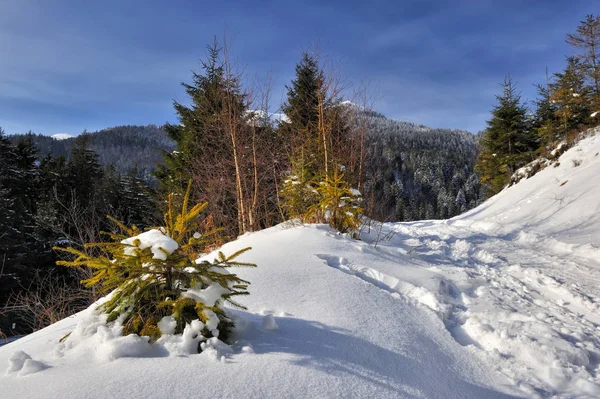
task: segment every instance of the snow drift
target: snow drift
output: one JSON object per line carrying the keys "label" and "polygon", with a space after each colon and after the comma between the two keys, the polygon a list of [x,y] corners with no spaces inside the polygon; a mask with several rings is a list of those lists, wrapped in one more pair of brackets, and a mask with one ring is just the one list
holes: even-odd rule
{"label": "snow drift", "polygon": [[[372,225],[363,229],[360,241],[352,240],[320,225],[294,226],[285,224],[244,236],[222,248],[226,254],[251,245],[253,249],[239,259],[257,264],[259,268],[235,270],[239,276],[251,282],[251,295],[240,300],[249,310],[228,310],[238,327],[230,347],[213,338],[204,344],[202,354],[193,354],[194,326],[181,336],[166,335],[153,345],[143,337],[119,335],[118,326],[108,327],[92,308],[0,348],[2,398],[78,397],[179,398],[203,396],[230,397],[370,397],[474,398],[505,397],[600,397],[600,185],[596,184],[600,168],[600,137],[592,134],[562,155],[558,166],[545,169],[507,189],[474,210],[450,220]],[[71,331],[70,338],[59,344],[59,339]]]}

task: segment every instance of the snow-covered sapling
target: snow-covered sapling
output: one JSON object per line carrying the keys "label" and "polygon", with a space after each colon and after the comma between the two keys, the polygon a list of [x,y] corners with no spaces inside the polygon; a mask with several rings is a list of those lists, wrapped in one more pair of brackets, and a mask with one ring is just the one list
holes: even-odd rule
{"label": "snow-covered sapling", "polygon": [[103,251],[106,256],[92,256],[72,248],[54,248],[75,255],[75,260],[56,262],[61,265],[73,267],[89,267],[94,272],[91,278],[81,281],[88,287],[97,287],[108,295],[107,300],[99,306],[99,310],[108,314],[107,323],[119,322],[123,327],[123,335],[134,334],[150,337],[151,343],[164,334],[181,334],[189,323],[199,327],[204,340],[214,336],[225,342],[233,324],[222,308],[224,301],[241,308],[244,307],[233,300],[234,296],[247,295],[248,282],[229,272],[227,268],[237,266],[257,266],[250,263],[239,262],[234,259],[251,248],[243,249],[229,256],[219,252],[213,262],[198,259],[212,243],[215,230],[199,233],[201,226],[200,214],[206,208],[207,203],[196,205],[188,210],[188,201],[191,187],[190,183],[182,204],[181,212],[176,215],[173,209],[173,197],[169,196],[168,209],[164,217],[164,225],[141,233],[136,226],[129,228],[114,220],[122,232],[121,234],[107,233],[111,238],[111,242],[86,244],[85,248],[96,247]]}
{"label": "snow-covered sapling", "polygon": [[361,206],[362,200],[361,194],[358,190],[351,188],[344,178],[344,174],[338,173],[336,169],[332,177],[326,175],[320,180],[316,186],[316,190],[318,194],[318,202],[308,208],[308,210],[304,218],[308,221],[321,223],[326,222],[341,233],[350,233],[356,236],[361,224],[360,217],[363,211]]}

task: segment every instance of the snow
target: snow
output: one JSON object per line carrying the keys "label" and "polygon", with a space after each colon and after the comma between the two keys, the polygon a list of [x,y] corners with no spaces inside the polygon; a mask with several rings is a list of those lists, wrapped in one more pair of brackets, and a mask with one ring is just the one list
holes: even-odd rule
{"label": "snow", "polygon": [[222,295],[231,293],[230,289],[220,285],[219,283],[213,282],[206,288],[202,289],[202,283],[198,284],[194,287],[183,292],[182,295],[184,297],[193,299],[198,302],[203,302],[206,306],[210,307],[214,306],[217,301],[222,297]]}
{"label": "snow", "polygon": [[65,133],[59,133],[51,136],[54,139],[59,141],[67,139],[74,138],[75,136]]}
{"label": "snow", "polygon": [[164,316],[157,324],[161,332],[161,334],[166,335],[173,335],[176,328],[176,320],[172,317],[174,316]]}
{"label": "snow", "polygon": [[30,360],[32,358],[28,354],[22,351],[15,351],[10,357],[8,362],[9,366],[6,372],[7,374],[19,371],[22,369],[26,360]]}
{"label": "snow", "polygon": [[[0,348],[0,365],[5,365],[14,351],[22,350],[48,365],[46,369],[27,376],[27,385],[19,375],[0,375],[3,397],[33,398],[37,397],[88,398],[124,397],[133,398],[184,398],[197,396],[224,397],[504,397],[504,393],[516,392],[502,376],[488,365],[476,359],[450,336],[437,316],[424,310],[408,298],[394,295],[378,286],[332,267],[320,255],[338,256],[377,269],[377,265],[399,265],[366,243],[349,239],[322,225],[292,227],[287,224],[244,236],[222,248],[226,254],[251,245],[252,250],[240,256],[240,261],[257,262],[258,268],[235,268],[235,273],[251,282],[250,295],[239,299],[249,310],[227,309],[237,328],[232,347],[226,346],[214,337],[202,343],[203,353],[195,354],[202,325],[190,326],[181,336],[165,335],[152,345],[137,336],[119,337],[117,327],[108,328],[102,324],[102,318],[90,309]],[[71,335],[61,344],[57,341],[71,331]],[[169,329],[166,319],[160,327]]]}
{"label": "snow", "polygon": [[361,192],[357,189],[353,188],[350,188],[350,193],[354,196],[360,197],[361,196]]}
{"label": "snow", "polygon": [[170,254],[178,248],[178,243],[174,240],[166,235],[161,231],[157,229],[152,229],[133,237],[120,241],[124,244],[132,246],[125,248],[124,253],[131,256],[135,256],[136,247],[140,249],[150,248],[154,259],[166,260],[169,253]]}
{"label": "snow", "polygon": [[[510,187],[477,208],[450,220],[382,224],[362,229],[360,242],[320,225],[285,224],[243,236],[219,249],[228,254],[251,245],[252,250],[241,255],[239,260],[256,263],[259,267],[230,269],[250,283],[250,295],[239,300],[248,310],[226,308],[236,327],[231,347],[216,338],[202,339],[202,328],[216,329],[216,315],[207,313],[206,325],[198,320],[185,327],[183,335],[173,335],[175,321],[167,316],[158,323],[164,336],[151,345],[145,337],[121,336],[118,322],[109,327],[93,307],[0,348],[0,365],[8,371],[0,376],[3,398],[62,397],[182,398],[199,396],[218,397],[366,397],[475,398],[517,397],[600,398],[600,186],[596,183],[600,167],[600,135],[591,134],[561,155],[557,162]],[[209,302],[226,288],[214,284],[204,289],[194,287],[185,293]],[[157,233],[143,245],[170,250]]]}
{"label": "snow", "polygon": [[267,331],[277,331],[279,328],[272,314],[269,314],[265,316],[264,317],[261,324],[262,328]]}

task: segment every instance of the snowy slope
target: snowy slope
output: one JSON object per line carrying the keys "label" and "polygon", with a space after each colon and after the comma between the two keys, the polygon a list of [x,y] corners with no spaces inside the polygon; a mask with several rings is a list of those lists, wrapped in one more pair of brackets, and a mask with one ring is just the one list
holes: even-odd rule
{"label": "snowy slope", "polygon": [[[239,270],[241,276],[251,281],[251,295],[242,300],[249,308],[248,312],[236,311],[239,336],[233,352],[224,362],[216,361],[212,354],[168,356],[160,349],[153,350],[125,341],[112,346],[109,339],[89,339],[93,345],[83,342],[73,348],[57,344],[57,340],[72,329],[84,315],[65,320],[0,349],[0,364],[5,364],[15,350],[21,350],[49,367],[39,372],[25,376],[13,373],[0,377],[0,385],[15,398],[38,397],[79,397],[178,398],[193,397],[199,392],[210,397],[457,397],[501,397],[499,391],[507,390],[503,379],[486,364],[475,361],[446,331],[438,318],[405,298],[343,272],[344,259],[351,258],[362,264],[388,265],[390,260],[364,243],[354,242],[332,232],[325,225],[290,228],[279,226],[244,237],[222,248],[227,253],[249,245],[254,248],[247,258],[259,264],[257,269]],[[261,326],[265,314],[273,314],[278,329],[271,332]]]}
{"label": "snowy slope", "polygon": [[[251,281],[251,295],[242,299],[249,311],[230,310],[239,328],[231,351],[217,345],[199,355],[184,354],[177,345],[151,345],[134,337],[117,337],[112,330],[98,328],[99,321],[89,310],[0,348],[0,385],[2,398],[78,397],[179,398],[206,396],[227,397],[396,397],[455,398],[522,397],[600,397],[600,227],[597,222],[600,193],[597,177],[600,172],[600,136],[591,136],[564,154],[557,168],[550,167],[508,189],[476,209],[451,220],[375,225],[362,231],[362,241],[353,241],[322,226],[280,226],[244,236],[222,248],[226,254],[250,245],[254,248],[241,259],[258,263],[257,269],[235,269],[242,277]],[[57,340],[75,328],[77,333],[60,345]]]}
{"label": "snowy slope", "polygon": [[[448,221],[430,221],[384,225],[382,235],[392,237],[379,245],[380,250],[392,253],[404,252],[425,269],[443,274],[453,288],[449,294],[438,293],[437,301],[447,306],[439,314],[451,334],[464,346],[477,348],[480,355],[493,360],[499,371],[529,396],[600,397],[600,223],[600,186],[597,179],[600,174],[600,128],[563,155],[558,166],[546,168],[531,178],[505,190],[477,208]],[[404,280],[411,279],[398,270],[377,269]]]}

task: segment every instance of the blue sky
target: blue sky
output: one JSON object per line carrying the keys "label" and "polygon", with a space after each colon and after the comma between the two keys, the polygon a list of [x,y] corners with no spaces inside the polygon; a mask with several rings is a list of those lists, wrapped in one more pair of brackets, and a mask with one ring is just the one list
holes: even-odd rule
{"label": "blue sky", "polygon": [[0,125],[7,133],[32,132],[48,134],[64,132],[78,135],[83,129],[94,130],[116,125],[176,122],[171,100],[187,101],[179,82],[189,80],[192,70],[199,70],[198,60],[204,57],[206,44],[226,32],[233,56],[251,83],[271,75],[273,79],[272,101],[275,108],[280,103],[301,51],[316,43],[323,53],[340,65],[347,86],[365,82],[369,85],[374,108],[389,117],[440,127],[460,128],[475,132],[484,128],[504,74],[509,72],[517,82],[524,99],[534,99],[533,83],[543,82],[546,66],[553,72],[560,71],[570,50],[564,41],[566,33],[573,31],[586,14],[600,12],[596,1],[509,0],[499,1],[470,0],[428,1],[248,1],[152,0],[134,1],[0,0]]}

